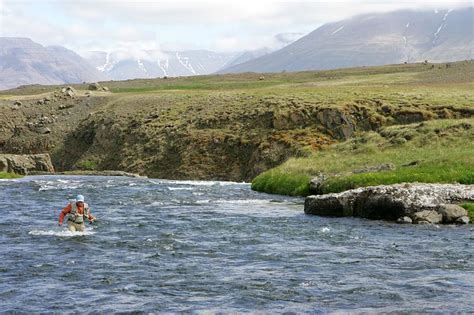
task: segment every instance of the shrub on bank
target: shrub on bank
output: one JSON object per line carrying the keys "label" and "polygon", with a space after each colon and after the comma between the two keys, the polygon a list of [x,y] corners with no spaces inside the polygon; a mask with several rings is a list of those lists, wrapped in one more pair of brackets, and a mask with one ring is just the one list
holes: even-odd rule
{"label": "shrub on bank", "polygon": [[305,196],[309,195],[309,185],[310,177],[306,175],[297,175],[285,173],[277,169],[275,169],[263,173],[256,177],[252,182],[252,189],[269,193],[276,194],[295,196]]}
{"label": "shrub on bank", "polygon": [[82,161],[82,162],[78,164],[79,169],[84,170],[96,170],[97,168],[97,163],[95,161],[87,160],[86,161]]}

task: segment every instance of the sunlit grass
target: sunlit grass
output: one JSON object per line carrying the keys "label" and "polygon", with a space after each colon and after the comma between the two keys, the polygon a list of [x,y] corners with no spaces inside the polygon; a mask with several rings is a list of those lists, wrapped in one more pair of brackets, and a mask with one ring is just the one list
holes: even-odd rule
{"label": "sunlit grass", "polygon": [[6,172],[0,172],[0,179],[9,179],[20,178],[23,176],[14,173]]}
{"label": "sunlit grass", "polygon": [[469,218],[471,223],[474,224],[474,202],[470,202],[462,204],[461,205],[462,207],[467,210]]}
{"label": "sunlit grass", "polygon": [[[296,190],[305,195],[309,191],[296,188],[303,187],[308,178],[323,173],[330,177],[324,182],[321,188],[323,193],[339,192],[358,187],[406,182],[451,183],[474,184],[474,145],[474,134],[473,129],[474,119],[462,120],[439,120],[417,124],[387,127],[378,133],[372,132],[328,147],[305,158],[293,158],[275,169],[265,172],[254,179],[252,187],[256,190],[274,193],[278,190],[294,196]],[[352,173],[357,170],[386,163],[394,164],[395,170],[364,173]]]}

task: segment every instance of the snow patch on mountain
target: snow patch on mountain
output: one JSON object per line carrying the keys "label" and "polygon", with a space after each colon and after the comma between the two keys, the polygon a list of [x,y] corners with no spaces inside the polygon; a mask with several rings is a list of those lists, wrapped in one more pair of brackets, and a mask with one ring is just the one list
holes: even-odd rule
{"label": "snow patch on mountain", "polygon": [[342,25],[342,26],[338,28],[338,29],[333,32],[332,31],[332,35],[336,34],[337,33],[343,29],[344,27],[344,25]]}
{"label": "snow patch on mountain", "polygon": [[142,63],[140,59],[137,59],[137,63],[140,70],[141,70],[145,73],[149,73],[148,72],[145,67],[143,63]]}
{"label": "snow patch on mountain", "polygon": [[161,64],[161,60],[158,60],[157,63],[159,67],[163,72],[164,76],[168,76],[167,70],[169,67],[169,59],[167,59],[165,60],[163,65]]}
{"label": "snow patch on mountain", "polygon": [[111,59],[111,55],[109,51],[106,55],[106,59],[105,64],[104,64],[101,66],[97,66],[96,69],[101,72],[107,72],[113,69],[113,68],[117,62],[118,61],[112,60]]}
{"label": "snow patch on mountain", "polygon": [[187,69],[192,73],[195,75],[197,74],[193,67],[189,62],[189,58],[185,57],[181,57],[177,51],[176,53],[176,57],[180,64]]}
{"label": "snow patch on mountain", "polygon": [[433,44],[434,45],[438,39],[439,38],[439,34],[441,31],[446,25],[446,21],[447,17],[452,10],[448,10],[444,15],[442,19],[442,21],[436,32],[434,33]]}

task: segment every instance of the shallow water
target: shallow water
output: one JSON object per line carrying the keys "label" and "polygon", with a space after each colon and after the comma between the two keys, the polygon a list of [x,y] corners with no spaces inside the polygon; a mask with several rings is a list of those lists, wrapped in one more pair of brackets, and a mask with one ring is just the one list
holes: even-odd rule
{"label": "shallow water", "polygon": [[[102,313],[140,311],[147,313],[238,313],[401,312],[474,312],[474,270],[473,255],[474,227],[470,226],[410,226],[348,218],[327,218],[303,215],[303,199],[260,194],[251,191],[248,184],[197,181],[193,182],[111,177],[92,177],[39,176],[0,182],[0,312],[98,312]],[[84,194],[99,222],[87,226],[86,233],[71,233],[57,226],[57,217],[61,208],[77,193]]]}

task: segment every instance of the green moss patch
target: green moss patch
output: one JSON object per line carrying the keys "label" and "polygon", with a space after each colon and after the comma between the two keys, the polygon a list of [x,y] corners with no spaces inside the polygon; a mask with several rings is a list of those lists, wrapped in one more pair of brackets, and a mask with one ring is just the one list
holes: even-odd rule
{"label": "green moss patch", "polygon": [[462,204],[461,205],[462,207],[467,210],[468,214],[468,215],[470,219],[471,224],[474,224],[474,202],[470,202]]}
{"label": "green moss patch", "polygon": [[0,179],[9,179],[20,178],[23,176],[14,173],[2,172],[0,172]]}

